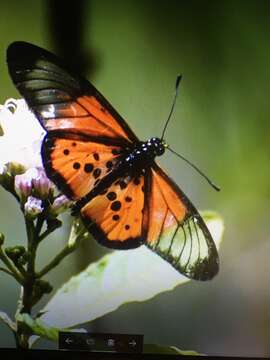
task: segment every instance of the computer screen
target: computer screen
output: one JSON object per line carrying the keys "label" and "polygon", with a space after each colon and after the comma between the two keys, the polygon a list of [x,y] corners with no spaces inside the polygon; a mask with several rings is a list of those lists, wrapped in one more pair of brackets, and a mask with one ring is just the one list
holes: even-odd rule
{"label": "computer screen", "polygon": [[261,357],[270,357],[269,332],[268,249],[269,232],[268,219],[269,172],[268,165],[269,129],[267,96],[269,47],[267,43],[269,6],[267,2],[244,1],[200,2],[126,2],[121,0],[113,2],[80,2],[79,6],[57,5],[52,2],[36,2],[27,8],[20,3],[3,4],[2,19],[0,72],[3,85],[0,91],[0,285],[0,348],[116,353]]}

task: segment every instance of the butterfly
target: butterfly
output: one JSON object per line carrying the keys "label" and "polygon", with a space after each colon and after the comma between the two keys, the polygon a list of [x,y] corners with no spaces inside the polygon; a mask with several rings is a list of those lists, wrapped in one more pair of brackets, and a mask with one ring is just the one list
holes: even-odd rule
{"label": "butterfly", "polygon": [[165,140],[155,137],[151,138],[146,141],[140,141],[125,121],[92,84],[69,68],[55,55],[37,46],[24,42],[14,42],[7,49],[7,61],[10,75],[16,87],[45,130],[46,134],[41,149],[43,164],[48,178],[55,183],[59,190],[75,202],[73,213],[80,215],[86,228],[100,244],[113,249],[130,249],[145,245],[159,255],[183,275],[196,280],[209,280],[217,274],[219,267],[219,260],[216,246],[206,225],[199,213],[179,187],[155,162],[155,158],[162,155],[166,148]]}

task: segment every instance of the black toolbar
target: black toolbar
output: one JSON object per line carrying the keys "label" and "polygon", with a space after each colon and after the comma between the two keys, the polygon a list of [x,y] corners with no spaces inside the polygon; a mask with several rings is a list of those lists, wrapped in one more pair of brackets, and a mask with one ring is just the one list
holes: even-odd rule
{"label": "black toolbar", "polygon": [[95,352],[127,353],[142,353],[143,349],[143,335],[121,334],[104,333],[72,332],[59,332],[59,349],[64,350],[81,350]]}

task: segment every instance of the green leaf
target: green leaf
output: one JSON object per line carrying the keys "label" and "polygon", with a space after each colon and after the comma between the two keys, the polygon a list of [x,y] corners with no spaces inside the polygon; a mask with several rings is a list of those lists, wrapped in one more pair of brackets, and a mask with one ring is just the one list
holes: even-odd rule
{"label": "green leaf", "polygon": [[[62,329],[54,327],[52,327],[47,324],[42,320],[39,318],[33,319],[29,314],[25,313],[21,314],[17,314],[16,319],[20,327],[24,327],[25,331],[27,331],[32,335],[29,340],[30,349],[40,338],[44,338],[51,341],[57,342],[58,340],[59,332],[61,331],[65,331],[66,332],[71,330],[67,329]],[[85,329],[74,329],[71,331],[76,332],[85,332]]]}
{"label": "green leaf", "polygon": [[[138,248],[124,251],[115,251],[103,257],[98,261],[89,265],[86,270],[73,277],[59,289],[43,310],[44,314],[40,317],[49,325],[61,328],[68,328],[91,321],[115,310],[123,304],[136,301],[144,301],[150,299],[160,293],[171,290],[180,285],[185,283],[190,280],[183,276],[178,272],[167,262],[144,246]],[[222,219],[218,214],[211,212],[204,212],[202,215],[210,231],[218,248],[221,241],[224,228]]]}
{"label": "green leaf", "polygon": [[51,327],[47,325],[44,321],[38,318],[39,319],[34,319],[28,314],[24,313],[22,314],[18,314],[16,317],[17,321],[20,325],[21,326],[23,325],[30,333],[52,341],[58,341],[58,334],[61,329],[55,327]]}
{"label": "green leaf", "polygon": [[174,354],[187,355],[191,355],[196,356],[203,355],[191,350],[182,350],[174,346],[169,346],[153,344],[144,344],[143,349],[143,353],[156,354],[169,354],[176,355]]}

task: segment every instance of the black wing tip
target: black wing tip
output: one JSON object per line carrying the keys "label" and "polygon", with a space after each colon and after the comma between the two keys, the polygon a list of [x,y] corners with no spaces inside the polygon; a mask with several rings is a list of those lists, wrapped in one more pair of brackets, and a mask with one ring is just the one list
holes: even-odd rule
{"label": "black wing tip", "polygon": [[7,62],[13,61],[13,59],[18,59],[24,54],[27,52],[29,53],[31,51],[32,53],[36,52],[40,53],[41,52],[48,52],[42,48],[38,46],[25,41],[15,41],[10,44],[7,49]]}
{"label": "black wing tip", "polygon": [[[6,54],[6,60],[8,67],[9,73],[15,85],[17,86],[18,79],[17,78],[17,71],[28,69],[34,66],[38,59],[48,59],[54,63],[59,64],[59,60],[55,55],[48,51],[36,45],[23,41],[15,41],[8,46]],[[26,96],[20,90],[18,91],[24,96]]]}
{"label": "black wing tip", "polygon": [[26,47],[32,44],[22,41],[15,41],[13,42],[8,45],[7,52],[7,57],[10,57],[10,55],[13,55],[16,51],[20,51],[21,49]]}
{"label": "black wing tip", "polygon": [[24,68],[34,64],[38,59],[46,59],[69,72],[73,73],[73,69],[68,67],[64,64],[64,60],[59,57],[50,51],[44,48],[34,44],[24,41],[15,41],[10,44],[7,49],[7,62],[10,72],[14,71],[17,68]]}
{"label": "black wing tip", "polygon": [[191,278],[196,279],[194,280],[205,281],[211,280],[218,274],[219,270],[219,266],[218,262],[213,260],[214,259],[209,259],[209,261],[205,260],[205,263],[199,265],[192,274]]}
{"label": "black wing tip", "polygon": [[18,49],[21,47],[36,47],[36,45],[33,45],[33,44],[26,41],[20,40],[16,40],[18,41],[11,42],[8,47],[8,51],[15,49],[15,48]]}
{"label": "black wing tip", "polygon": [[78,77],[82,83],[88,82],[84,77],[77,72],[77,69],[67,63],[65,59],[49,50],[48,50],[43,47],[24,41],[15,41],[10,44],[7,49],[7,62],[11,70],[15,63],[15,67],[25,67],[25,65],[34,64],[36,60],[40,59],[44,59],[56,65],[60,68],[69,73],[74,77]]}

